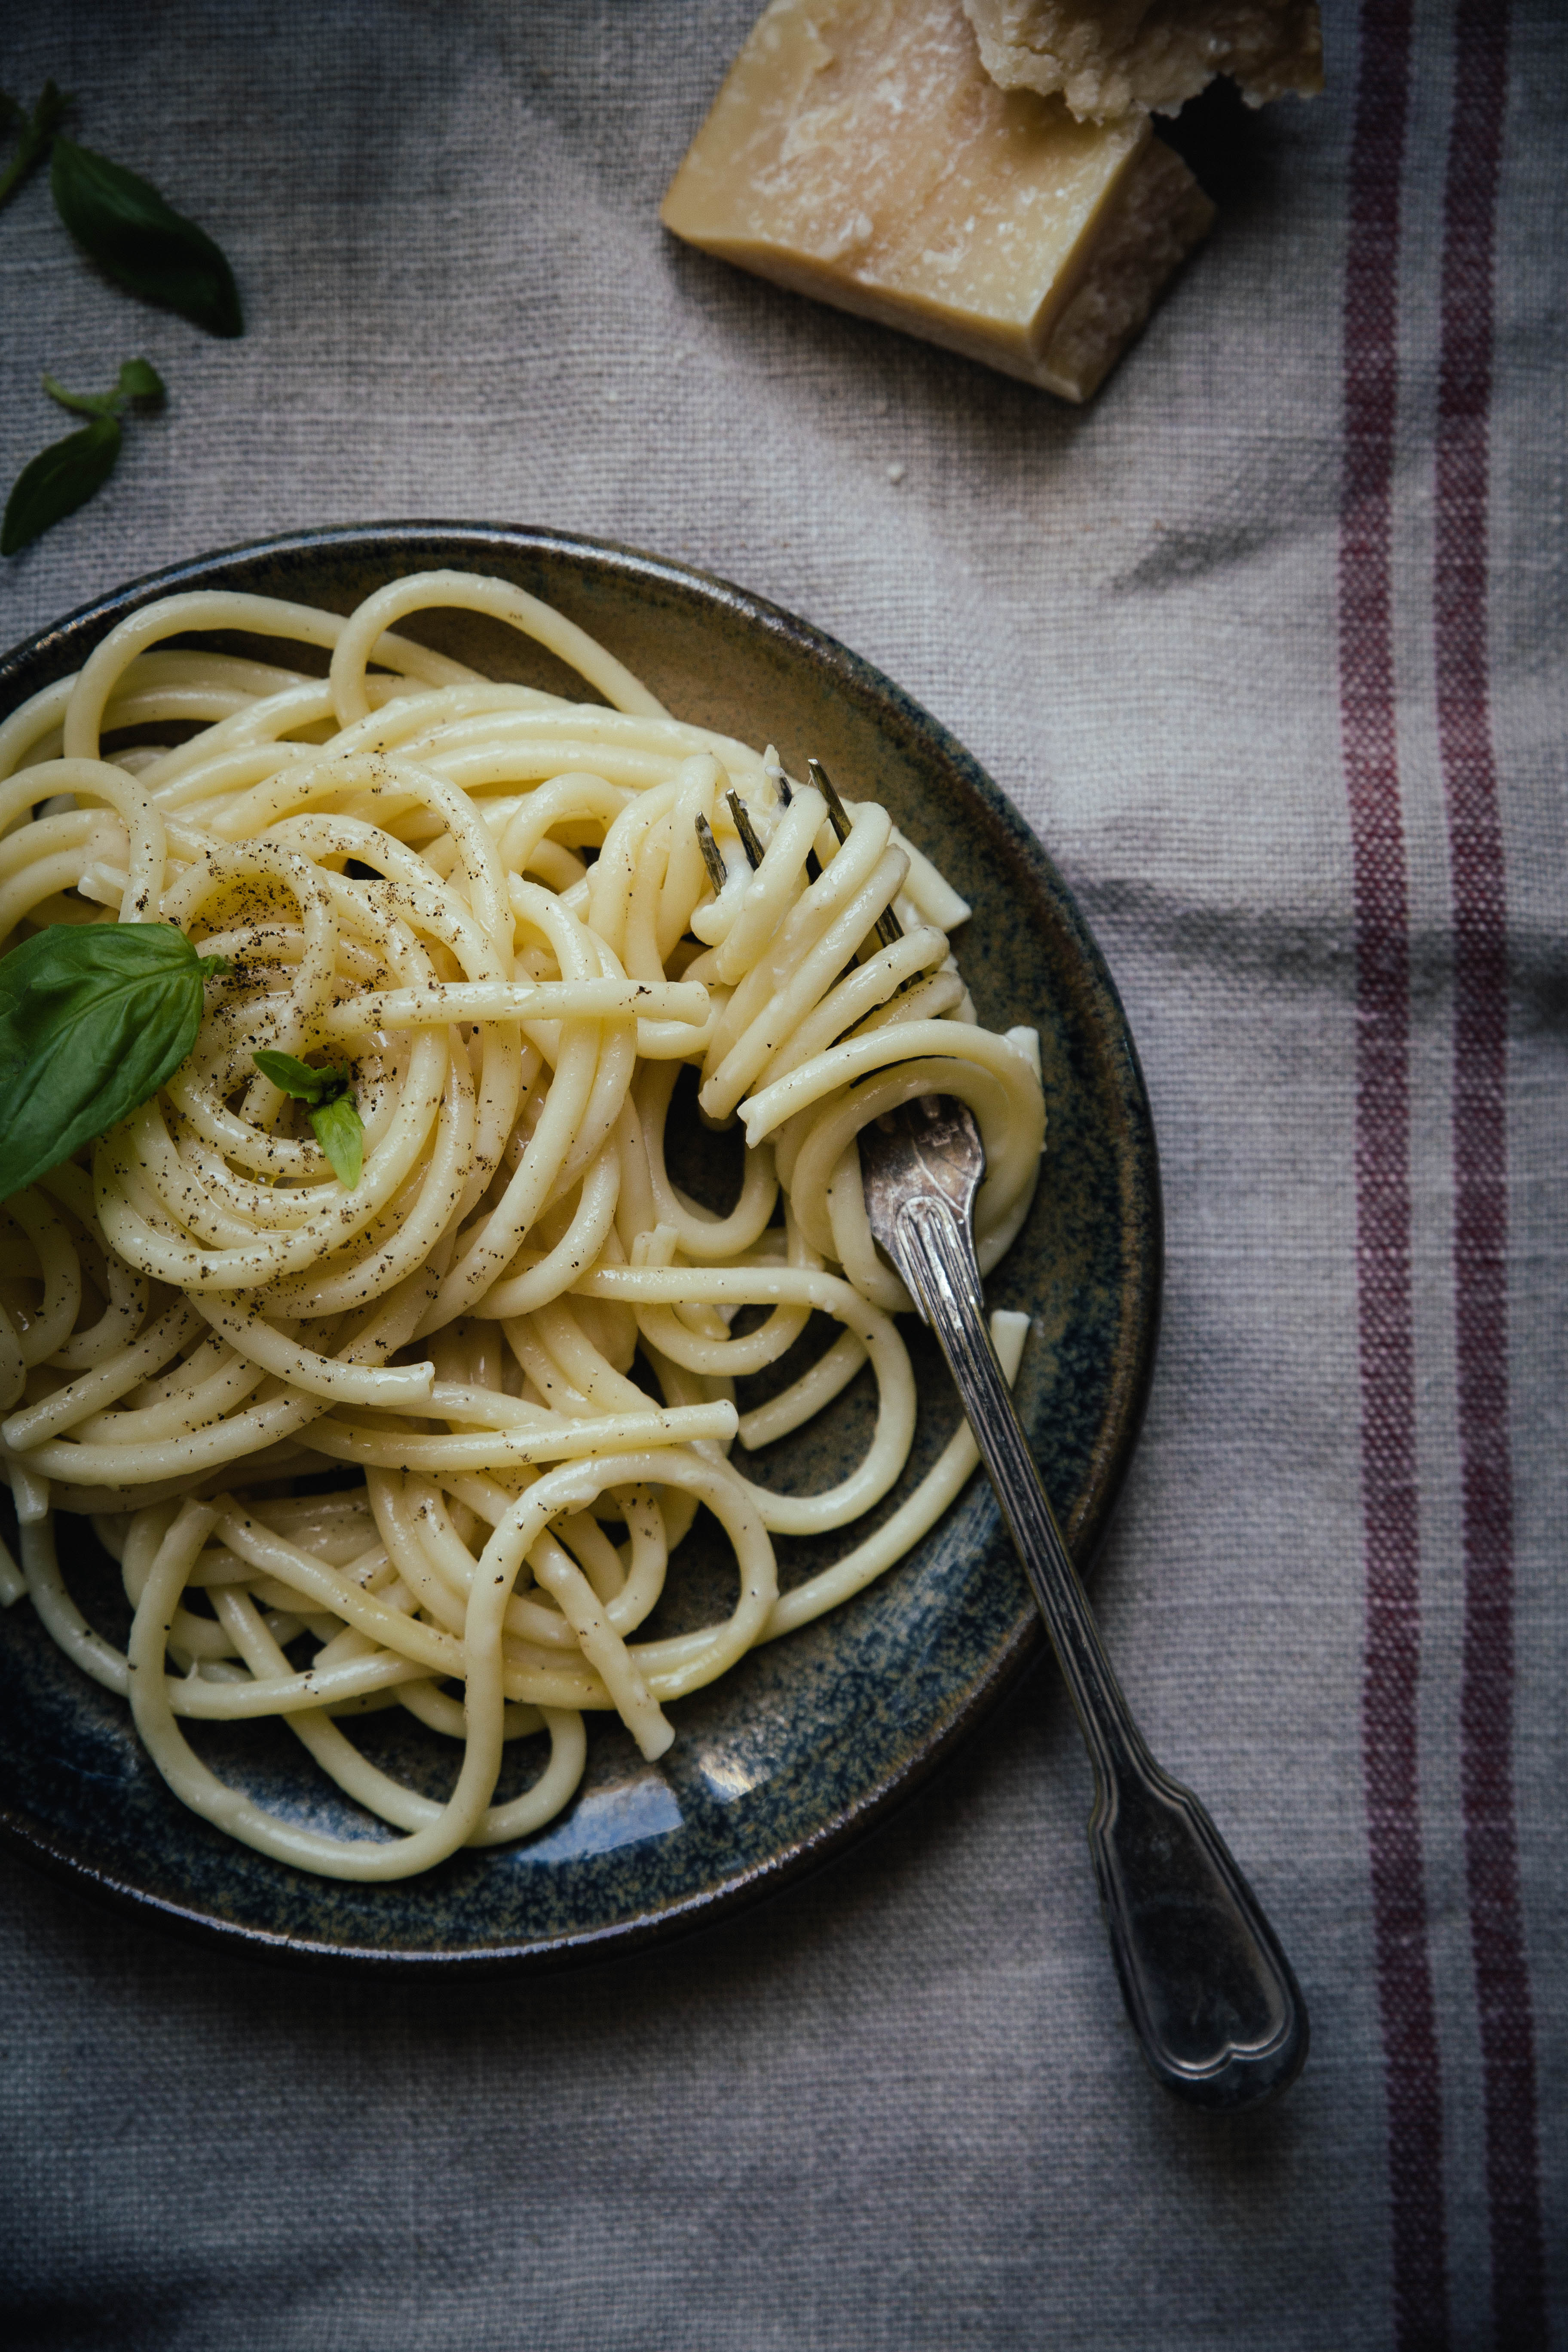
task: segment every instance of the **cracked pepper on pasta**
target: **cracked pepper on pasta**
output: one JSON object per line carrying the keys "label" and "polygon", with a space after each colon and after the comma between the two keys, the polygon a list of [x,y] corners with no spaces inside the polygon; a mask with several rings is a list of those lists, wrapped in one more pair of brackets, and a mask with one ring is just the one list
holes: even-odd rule
{"label": "cracked pepper on pasta", "polygon": [[[345,1879],[390,1879],[539,1829],[570,1800],[584,1764],[584,1713],[614,1709],[650,1759],[676,1736],[663,1708],[880,1575],[933,1525],[976,1465],[965,1425],[889,1520],[781,1597],[771,1537],[846,1529],[889,1493],[910,1454],[917,1397],[894,1315],[910,1304],[868,1234],[853,1139],[868,1119],[932,1090],[972,1105],[987,1149],[975,1230],[983,1271],[1006,1250],[1030,1203],[1045,1129],[1036,1038],[980,1027],[948,944],[965,905],[869,799],[837,835],[822,796],[753,748],[671,717],[613,656],[562,615],[499,579],[442,572],[394,582],[349,616],[232,593],[174,595],[120,624],[76,677],[47,688],[0,727],[0,939],[14,947],[46,923],[169,922],[227,968],[209,979],[196,1045],[153,1099],[0,1211],[0,1463],[17,1507],[21,1569],[0,1549],[0,1600],[23,1594],[79,1668],[128,1698],[142,1738],[170,1788],[205,1819],[286,1864]],[[185,1726],[280,1716],[322,1770],[376,1820],[343,1837],[268,1811],[208,1769]],[[837,1397],[868,1358],[879,1393],[866,1456],[826,1493],[787,1497],[749,1479],[734,1455],[789,1433]],[[395,633],[406,614],[437,606],[499,617],[567,662],[603,700],[581,703],[483,677]],[[361,1180],[345,1190],[296,1104],[257,1068],[258,1048],[346,1062],[365,1137]],[[667,1171],[665,1120],[684,1063],[710,1121],[744,1126],[744,1181],[727,1214],[700,1207]],[[638,1640],[701,1505],[734,1548],[739,1599],[721,1622]],[[88,1624],[62,1580],[53,1537],[58,1509],[89,1514],[135,1612],[125,1654]],[[393,1706],[458,1744],[449,1793],[439,1802],[382,1771],[344,1727]],[[831,1346],[768,1402],[738,1413],[734,1381],[782,1359],[817,1309],[840,1327]],[[276,664],[169,646],[212,631],[278,641]],[[520,1796],[494,1801],[506,1741],[536,1742],[534,1776]],[[1012,1378],[1026,1318],[999,1315],[993,1328]],[[331,650],[327,678],[288,666],[289,643]]]}

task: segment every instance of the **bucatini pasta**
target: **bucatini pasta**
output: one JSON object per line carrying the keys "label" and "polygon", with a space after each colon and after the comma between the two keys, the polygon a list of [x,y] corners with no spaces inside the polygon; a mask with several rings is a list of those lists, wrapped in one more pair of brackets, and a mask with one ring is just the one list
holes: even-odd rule
{"label": "bucatini pasta", "polygon": [[[948,944],[964,905],[869,798],[837,834],[823,798],[762,751],[672,718],[614,657],[559,614],[499,580],[442,572],[395,582],[348,617],[234,593],[175,595],[121,623],[83,667],[0,726],[0,940],[14,947],[48,923],[171,923],[226,968],[208,981],[196,1045],[153,1100],[5,1204],[0,1225],[0,1460],[17,1509],[21,1568],[0,1550],[0,1599],[23,1593],[82,1670],[129,1698],[141,1736],[171,1789],[209,1821],[289,1864],[349,1879],[388,1879],[537,1829],[569,1801],[584,1764],[584,1713],[614,1709],[649,1759],[675,1737],[664,1707],[879,1576],[935,1522],[976,1464],[963,1426],[890,1520],[781,1597],[771,1537],[844,1529],[888,1496],[910,1454],[917,1398],[894,1315],[910,1302],[870,1240],[853,1139],[866,1121],[923,1092],[956,1093],[973,1107],[987,1149],[975,1230],[983,1270],[1005,1251],[1029,1205],[1045,1127],[1034,1037],[980,1028]],[[342,1838],[273,1815],[217,1778],[186,1738],[189,1723],[280,1716],[322,1769],[385,1827]],[[868,1360],[879,1391],[869,1450],[826,1493],[784,1496],[747,1477],[733,1453],[773,1442],[827,1406]],[[602,703],[491,682],[396,634],[406,614],[440,605],[495,615],[568,662]],[[695,1064],[704,1116],[744,1125],[744,1181],[727,1213],[702,1209],[668,1175],[664,1130],[680,1065]],[[695,1632],[637,1639],[701,1506],[733,1546],[740,1590],[729,1615]],[[363,1173],[345,1187],[297,1106],[255,1064],[258,1049],[347,1063],[363,1132]],[[56,1510],[90,1513],[135,1612],[124,1655],[87,1623],[59,1574]],[[444,1802],[395,1781],[354,1744],[344,1722],[398,1706],[462,1748]],[[783,1358],[816,1310],[839,1326],[828,1349],[767,1402],[738,1413],[734,1381]],[[279,641],[274,664],[169,645],[220,630]],[[494,1801],[505,1741],[542,1740],[524,1793]],[[289,644],[331,649],[327,678],[289,666]],[[1025,1318],[995,1321],[1011,1376]],[[737,832],[737,803],[753,828],[754,871]]]}

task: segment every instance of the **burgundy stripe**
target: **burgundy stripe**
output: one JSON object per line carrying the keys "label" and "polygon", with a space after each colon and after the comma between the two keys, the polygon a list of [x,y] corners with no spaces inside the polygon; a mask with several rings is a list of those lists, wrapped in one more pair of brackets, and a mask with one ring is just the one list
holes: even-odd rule
{"label": "burgundy stripe", "polygon": [[1411,1261],[1408,909],[1395,727],[1391,545],[1397,393],[1397,302],[1401,173],[1406,128],[1411,0],[1364,0],[1352,158],[1344,331],[1345,449],[1340,558],[1340,674],[1342,741],[1351,823],[1356,950],[1356,1155],[1358,1298],[1366,1612],[1363,1735],[1380,2019],[1384,2055],[1395,2340],[1410,2352],[1440,2352],[1447,2341],[1441,2091],[1427,1930],[1417,1769],[1419,1574]]}
{"label": "burgundy stripe", "polygon": [[1494,2317],[1498,2345],[1527,2352],[1547,2342],[1531,2000],[1522,1922],[1511,1760],[1513,1670],[1512,1482],[1509,1423],[1507,1275],[1507,918],[1505,873],[1489,701],[1488,635],[1489,416],[1493,331],[1494,226],[1507,93],[1507,0],[1458,0],[1454,117],[1445,194],[1436,488],[1436,642],[1439,740],[1447,795],[1455,941],[1455,1283],[1465,1579],[1465,1628],[1461,1705],[1462,1780],[1468,1885],[1481,2035]]}

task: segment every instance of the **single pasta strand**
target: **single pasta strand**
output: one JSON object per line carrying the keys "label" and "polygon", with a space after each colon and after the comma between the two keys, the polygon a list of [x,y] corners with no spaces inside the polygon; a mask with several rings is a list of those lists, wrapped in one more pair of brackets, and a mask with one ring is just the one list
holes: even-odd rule
{"label": "single pasta strand", "polygon": [[381,1028],[407,1028],[493,1020],[549,1021],[609,1017],[636,1013],[697,1026],[706,1020],[710,1009],[708,992],[701,985],[600,979],[568,982],[434,984],[429,990],[373,992],[328,1009],[318,1024],[322,1036],[346,1038]]}

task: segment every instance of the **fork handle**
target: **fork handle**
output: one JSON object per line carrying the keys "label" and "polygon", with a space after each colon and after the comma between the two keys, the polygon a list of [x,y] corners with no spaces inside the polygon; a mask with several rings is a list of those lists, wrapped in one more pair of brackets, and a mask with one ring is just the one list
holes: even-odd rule
{"label": "fork handle", "polygon": [[1173,2092],[1200,2105],[1233,2111],[1258,2104],[1289,2085],[1306,2058],[1309,2025],[1300,1990],[1271,1926],[1204,1806],[1152,1759],[1120,1688],[1045,1491],[986,1328],[980,1278],[967,1224],[946,1200],[927,1192],[899,1206],[892,1251],[907,1286],[941,1344],[1038,1604],[1090,1754],[1096,1786],[1088,1832],[1107,1927],[1128,2011],[1152,2070]]}

